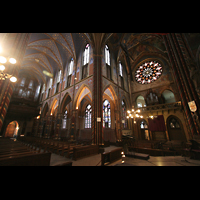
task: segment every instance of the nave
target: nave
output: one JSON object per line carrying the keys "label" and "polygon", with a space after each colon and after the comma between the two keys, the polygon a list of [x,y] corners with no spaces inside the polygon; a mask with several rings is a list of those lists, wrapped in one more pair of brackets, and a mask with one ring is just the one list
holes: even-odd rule
{"label": "nave", "polygon": [[[127,145],[123,145],[123,148],[118,146],[113,145],[109,145],[106,147],[100,148],[95,152],[94,148],[90,149],[90,145],[84,144],[68,144],[61,141],[56,141],[44,139],[37,139],[37,141],[32,138],[24,138],[26,137],[18,139],[14,138],[0,138],[0,166],[200,166],[200,160],[188,155],[181,153],[171,151],[172,154],[165,155],[153,154],[151,155],[142,153],[138,153],[137,148],[140,142],[140,151],[142,149],[147,151],[149,149],[144,147],[145,143],[144,141],[137,142],[137,146],[134,151],[129,147],[127,151]],[[74,151],[76,149],[81,149],[78,154],[77,158],[73,155],[78,153]],[[113,159],[111,159],[111,153],[115,154]],[[147,159],[143,159],[145,155],[149,155]],[[157,151],[161,149],[148,148]],[[101,157],[104,153],[108,157]],[[102,158],[103,158],[105,162],[102,162]],[[144,148],[141,148],[142,143]],[[169,153],[169,149],[167,152]]]}

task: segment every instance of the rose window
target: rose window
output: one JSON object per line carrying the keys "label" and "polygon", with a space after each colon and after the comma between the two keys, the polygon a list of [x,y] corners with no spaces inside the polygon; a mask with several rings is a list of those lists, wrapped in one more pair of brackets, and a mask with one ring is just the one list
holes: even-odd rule
{"label": "rose window", "polygon": [[151,83],[155,81],[161,76],[162,72],[162,68],[161,64],[160,64],[156,61],[148,61],[150,62],[145,62],[145,63],[138,67],[135,73],[135,77],[137,82],[141,84],[147,84]]}

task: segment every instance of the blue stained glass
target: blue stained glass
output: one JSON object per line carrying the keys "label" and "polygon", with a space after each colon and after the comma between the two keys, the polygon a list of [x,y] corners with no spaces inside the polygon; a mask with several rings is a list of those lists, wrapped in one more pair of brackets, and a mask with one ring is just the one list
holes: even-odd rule
{"label": "blue stained glass", "polygon": [[108,100],[105,100],[103,104],[103,127],[106,128],[111,128],[111,123],[110,108],[110,104]]}

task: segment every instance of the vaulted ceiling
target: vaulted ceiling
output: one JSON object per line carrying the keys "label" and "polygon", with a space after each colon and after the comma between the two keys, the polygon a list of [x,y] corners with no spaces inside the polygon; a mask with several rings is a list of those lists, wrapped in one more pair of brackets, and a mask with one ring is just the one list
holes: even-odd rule
{"label": "vaulted ceiling", "polygon": [[54,75],[58,70],[58,69],[63,70],[68,62],[73,57],[76,63],[76,59],[79,55],[80,51],[83,47],[88,41],[88,35],[83,33],[31,33],[27,48],[22,63],[20,72],[24,71],[28,74],[34,75],[37,78],[39,82],[47,82],[43,71],[46,71]]}
{"label": "vaulted ceiling", "polygon": [[[25,73],[30,76],[34,76],[40,83],[45,83],[48,77],[42,71],[46,71],[54,75],[59,69],[64,70],[66,66],[69,62],[72,56],[76,64],[78,58],[86,43],[90,43],[93,48],[99,48],[103,49],[104,45],[107,44],[112,52],[116,61],[124,58],[124,52],[121,47],[120,44],[124,45],[127,49],[129,53],[132,67],[139,62],[143,55],[148,54],[159,54],[167,58],[167,53],[165,47],[162,36],[157,34],[151,33],[31,33],[27,48],[25,53],[21,67],[20,74],[24,74]],[[197,51],[198,46],[196,43],[197,49],[195,46],[195,51]]]}

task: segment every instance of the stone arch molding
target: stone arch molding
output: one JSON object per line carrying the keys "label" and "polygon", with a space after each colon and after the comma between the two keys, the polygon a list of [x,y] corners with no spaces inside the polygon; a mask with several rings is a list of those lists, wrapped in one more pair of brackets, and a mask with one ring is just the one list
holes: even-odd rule
{"label": "stone arch molding", "polygon": [[115,106],[119,105],[117,104],[118,102],[118,98],[114,89],[110,83],[109,85],[108,85],[104,88],[103,93],[104,95],[104,93],[110,97],[110,100],[111,98]]}
{"label": "stone arch molding", "polygon": [[80,103],[85,96],[88,96],[91,101],[92,101],[92,93],[89,87],[85,84],[83,84],[79,89],[76,95],[74,102],[73,109],[74,109],[78,110]]}
{"label": "stone arch molding", "polygon": [[59,112],[63,112],[65,104],[68,98],[69,98],[69,102],[66,104],[70,103],[72,99],[69,93],[67,91],[61,101],[60,105],[60,109]]}

